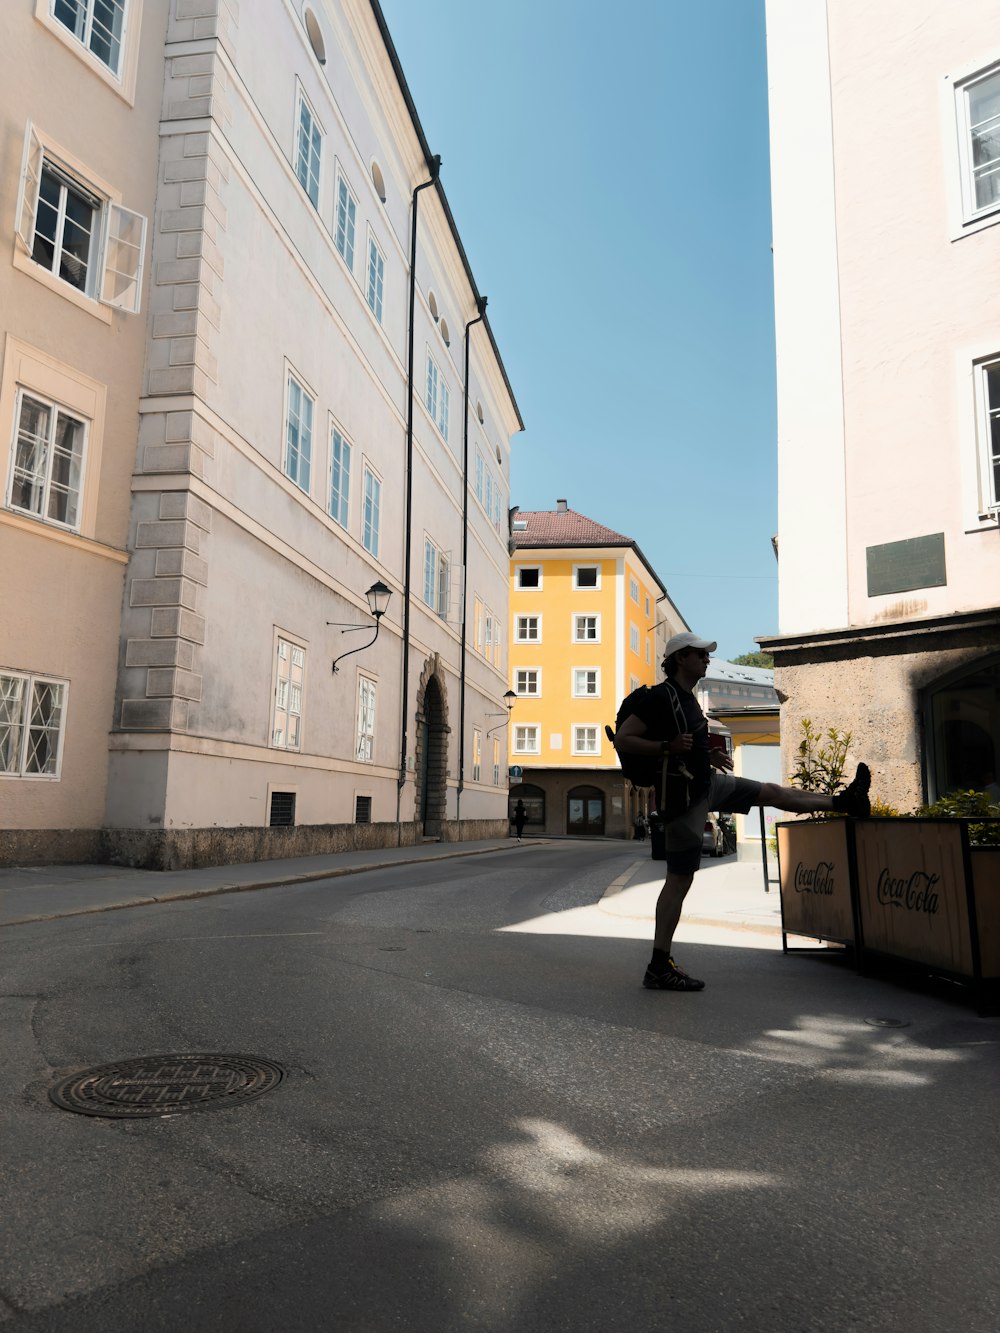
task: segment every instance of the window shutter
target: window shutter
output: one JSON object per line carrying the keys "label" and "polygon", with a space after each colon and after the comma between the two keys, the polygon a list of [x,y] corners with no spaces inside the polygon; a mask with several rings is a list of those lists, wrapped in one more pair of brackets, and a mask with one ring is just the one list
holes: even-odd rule
{"label": "window shutter", "polygon": [[145,245],[147,221],[144,216],[110,201],[106,207],[102,253],[103,267],[100,299],[102,303],[129,313],[137,313],[140,305],[141,279]]}
{"label": "window shutter", "polygon": [[44,150],[30,120],[26,130],[16,214],[17,224],[17,236],[28,255],[32,254],[36,214],[44,154]]}

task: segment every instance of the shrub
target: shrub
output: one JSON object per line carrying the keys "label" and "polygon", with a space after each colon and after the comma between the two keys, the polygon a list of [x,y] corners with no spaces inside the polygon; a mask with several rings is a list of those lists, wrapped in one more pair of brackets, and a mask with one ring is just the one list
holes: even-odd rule
{"label": "shrub", "polygon": [[831,727],[824,733],[814,729],[810,719],[806,718],[801,722],[802,738],[798,747],[798,757],[791,778],[791,784],[806,791],[833,794],[843,786],[847,754],[852,740],[852,732],[841,732]]}
{"label": "shrub", "polygon": [[[952,818],[974,818],[978,816],[985,819],[1000,820],[1000,803],[995,802],[987,792],[966,790],[949,793],[931,804],[919,807],[913,814],[923,817]],[[1000,822],[988,823],[969,823],[969,842],[975,846],[989,846],[1000,845]]]}

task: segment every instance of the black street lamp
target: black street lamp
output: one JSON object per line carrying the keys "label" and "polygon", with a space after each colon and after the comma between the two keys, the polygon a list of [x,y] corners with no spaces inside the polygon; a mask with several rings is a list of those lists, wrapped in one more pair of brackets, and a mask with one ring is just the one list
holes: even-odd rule
{"label": "black street lamp", "polygon": [[[511,711],[517,699],[517,695],[512,690],[508,689],[503,696],[502,701],[506,709],[507,715],[505,721],[487,732],[487,738],[497,731],[501,730],[508,725],[510,719]],[[502,713],[490,713],[486,716],[502,716]]]}
{"label": "black street lamp", "polygon": [[[375,622],[375,633],[372,639],[358,648],[341,654],[332,661],[332,673],[338,674],[338,664],[345,657],[364,650],[374,644],[378,636],[381,618],[385,613],[393,591],[380,580],[374,583],[366,592],[371,615]],[[328,626],[340,627],[342,634],[360,630],[370,627],[365,625],[346,625],[341,622],[326,622]]]}

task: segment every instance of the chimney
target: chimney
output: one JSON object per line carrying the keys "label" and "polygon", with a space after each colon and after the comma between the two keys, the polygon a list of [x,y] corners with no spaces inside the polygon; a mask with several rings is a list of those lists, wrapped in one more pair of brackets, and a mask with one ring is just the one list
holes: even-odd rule
{"label": "chimney", "polygon": [[556,512],[561,513],[567,512],[568,507],[568,503],[566,499],[557,499],[557,507]]}

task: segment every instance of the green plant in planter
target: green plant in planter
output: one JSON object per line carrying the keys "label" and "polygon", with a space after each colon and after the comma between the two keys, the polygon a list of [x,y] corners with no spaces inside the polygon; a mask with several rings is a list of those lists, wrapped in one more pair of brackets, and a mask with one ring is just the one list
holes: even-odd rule
{"label": "green plant in planter", "polygon": [[[918,817],[950,818],[954,817],[973,818],[978,816],[984,819],[1000,820],[1000,803],[995,802],[988,793],[974,790],[951,792],[931,804],[919,807],[914,813]],[[970,823],[969,828],[970,843],[975,846],[1000,846],[1000,823]]]}
{"label": "green plant in planter", "polygon": [[806,718],[801,723],[802,738],[799,743],[796,762],[791,778],[791,784],[805,791],[833,794],[845,785],[844,777],[847,755],[853,737],[851,731],[844,732],[832,727],[823,732],[814,728],[810,719]]}

